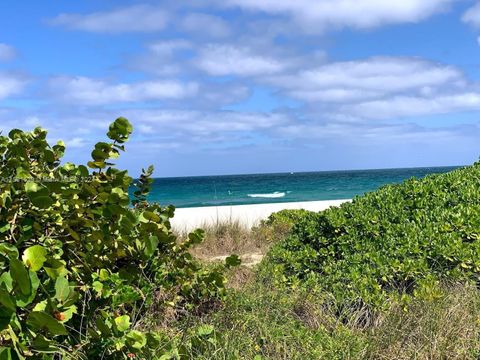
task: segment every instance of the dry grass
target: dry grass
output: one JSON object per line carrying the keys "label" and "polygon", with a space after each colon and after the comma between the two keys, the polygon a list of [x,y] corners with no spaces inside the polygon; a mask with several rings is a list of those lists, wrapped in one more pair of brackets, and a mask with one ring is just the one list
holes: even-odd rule
{"label": "dry grass", "polygon": [[379,326],[371,330],[368,337],[370,346],[368,357],[374,359],[477,359],[480,354],[480,292],[474,286],[457,285],[446,286],[444,297],[430,302],[416,301],[408,307],[408,313],[399,307],[393,308],[385,317]]}
{"label": "dry grass", "polygon": [[[220,260],[224,257],[232,254],[236,254],[247,260],[247,263],[257,263],[259,255],[263,256],[275,241],[282,239],[286,234],[286,230],[280,227],[264,226],[261,225],[250,229],[238,221],[233,220],[221,222],[214,224],[205,224],[201,227],[205,232],[205,238],[203,242],[192,249],[192,254],[199,259],[208,260]],[[180,233],[178,238],[182,239],[186,238],[187,233]]]}
{"label": "dry grass", "polygon": [[[413,300],[406,309],[399,305],[394,305],[386,312],[375,314],[367,313],[365,309],[344,309],[340,317],[335,302],[326,294],[315,294],[311,292],[289,292],[263,282],[252,269],[245,265],[230,270],[228,274],[229,286],[236,290],[226,307],[205,320],[212,322],[224,338],[220,347],[197,358],[204,359],[254,358],[257,353],[271,359],[404,359],[432,360],[437,359],[480,359],[480,289],[462,284],[443,285],[441,298],[430,301]],[[220,260],[233,253],[242,256],[244,265],[248,264],[252,255],[264,255],[273,243],[284,238],[288,231],[288,227],[260,226],[250,230],[235,221],[203,227],[206,231],[205,241],[192,250],[194,255],[205,260]]]}

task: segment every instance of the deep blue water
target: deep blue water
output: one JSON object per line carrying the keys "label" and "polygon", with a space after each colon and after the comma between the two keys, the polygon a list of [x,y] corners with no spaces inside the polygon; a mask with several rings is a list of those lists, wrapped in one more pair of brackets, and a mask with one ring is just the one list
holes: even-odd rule
{"label": "deep blue water", "polygon": [[213,176],[164,178],[155,178],[149,200],[158,202],[163,205],[173,204],[177,207],[191,207],[264,203],[346,199],[377,189],[383,185],[393,183],[398,183],[412,177],[421,178],[428,174],[447,172],[457,167],[431,167],[421,168],[341,171],[265,174]]}

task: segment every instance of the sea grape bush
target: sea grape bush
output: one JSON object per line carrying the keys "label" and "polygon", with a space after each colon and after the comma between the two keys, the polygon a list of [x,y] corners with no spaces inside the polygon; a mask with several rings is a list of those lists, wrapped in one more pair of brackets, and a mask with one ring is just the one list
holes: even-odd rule
{"label": "sea grape bush", "polygon": [[[263,264],[266,270],[274,272],[280,280],[294,286],[317,287],[333,294],[340,304],[348,306],[366,306],[373,309],[380,309],[393,299],[407,303],[414,297],[429,299],[439,296],[438,283],[446,279],[480,282],[480,162],[474,165],[443,174],[431,175],[419,180],[411,179],[402,184],[385,186],[377,191],[356,198],[350,203],[318,213],[306,212],[299,217],[298,211],[292,215],[296,222],[287,238],[274,246]],[[284,213],[271,218],[289,218]]]}
{"label": "sea grape bush", "polygon": [[[157,334],[142,330],[142,314],[156,300],[155,307],[168,306],[189,310],[207,300],[225,296],[225,279],[221,268],[203,268],[189,255],[188,248],[202,240],[203,234],[200,230],[191,233],[185,242],[179,243],[172,233],[169,220],[174,215],[174,208],[146,202],[150,187],[153,168],[148,168],[137,181],[132,201],[128,192],[133,183],[126,171],[115,168],[111,161],[119,156],[132,131],[132,126],[125,118],[118,118],[109,128],[108,134],[109,141],[97,143],[86,166],[60,162],[66,148],[62,141],[51,147],[46,139],[47,131],[37,127],[32,133],[14,129],[6,136],[0,136],[0,228],[0,359],[51,359],[60,358],[87,359],[160,358],[169,358],[168,349]],[[236,258],[229,258],[227,266],[236,262]]]}

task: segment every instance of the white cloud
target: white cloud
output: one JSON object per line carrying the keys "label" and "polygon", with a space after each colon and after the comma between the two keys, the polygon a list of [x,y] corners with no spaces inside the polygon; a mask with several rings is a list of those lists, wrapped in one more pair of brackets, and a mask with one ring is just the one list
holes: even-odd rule
{"label": "white cloud", "polygon": [[26,82],[23,78],[15,76],[10,74],[4,73],[0,73],[0,99],[4,99],[10,96],[19,94],[24,88],[26,84]]}
{"label": "white cloud", "polygon": [[183,30],[194,33],[219,38],[226,37],[230,35],[230,29],[226,21],[219,17],[207,14],[199,13],[192,13],[187,15],[181,20],[180,25]]}
{"label": "white cloud", "polygon": [[0,61],[9,61],[15,58],[16,56],[16,52],[14,48],[13,47],[3,43],[0,43]]}
{"label": "white cloud", "polygon": [[286,68],[287,64],[280,61],[272,57],[255,54],[251,49],[244,47],[238,47],[227,45],[210,44],[201,50],[199,57],[194,64],[211,75],[218,76],[230,75],[247,76],[264,75],[278,73]]}
{"label": "white cloud", "polygon": [[194,49],[194,45],[189,41],[182,39],[172,39],[153,42],[147,46],[148,52],[144,54],[135,57],[131,62],[131,66],[136,69],[161,76],[170,76],[178,74],[184,70],[184,63],[177,58],[178,53],[191,51]]}
{"label": "white cloud", "polygon": [[188,41],[183,39],[175,39],[177,40],[172,40],[160,41],[154,42],[149,45],[148,48],[151,52],[157,55],[166,56],[171,56],[175,52],[181,50],[190,49],[194,46]]}
{"label": "white cloud", "polygon": [[463,14],[462,19],[464,22],[476,27],[480,27],[480,2],[477,3],[477,4],[470,8]]}
{"label": "white cloud", "polygon": [[51,80],[50,85],[53,92],[59,97],[66,101],[94,105],[118,103],[168,99],[173,100],[192,96],[196,94],[198,90],[198,84],[193,82],[184,83],[177,81],[148,81],[129,84],[125,83],[115,84],[110,84],[104,81],[85,77],[59,77]]}
{"label": "white cloud", "polygon": [[461,72],[454,67],[438,64],[415,58],[376,57],[363,60],[331,63],[289,75],[270,77],[269,82],[282,88],[291,96],[309,102],[337,102],[344,103],[378,98],[390,94],[400,93],[405,91],[426,93],[434,91],[436,87],[447,84],[453,87],[462,85],[465,81]]}
{"label": "white cloud", "polygon": [[89,142],[85,139],[79,137],[75,137],[70,139],[65,140],[65,144],[67,148],[80,148],[85,147],[88,143]]}
{"label": "white cloud", "polygon": [[446,9],[447,6],[456,0],[403,0],[399,1],[377,0],[298,0],[294,1],[288,0],[227,0],[227,4],[250,10],[260,11],[275,15],[277,14],[291,16],[303,27],[309,30],[327,30],[348,27],[364,29],[390,24],[417,22]]}
{"label": "white cloud", "polygon": [[25,119],[24,123],[25,125],[33,128],[34,127],[41,126],[41,120],[36,116],[29,116]]}
{"label": "white cloud", "polygon": [[161,8],[157,6],[143,5],[135,5],[128,7],[120,8],[109,11],[101,12],[97,12],[85,15],[81,14],[61,14],[49,21],[53,25],[65,26],[70,29],[104,33],[148,32],[157,32],[164,29],[168,21],[168,14]]}
{"label": "white cloud", "polygon": [[169,131],[192,134],[196,136],[218,134],[222,133],[245,132],[267,130],[287,123],[291,120],[284,114],[276,113],[256,113],[221,111],[202,111],[149,109],[147,110],[129,110],[125,111],[125,115],[129,118],[138,120],[142,125],[143,130],[151,128],[163,128],[167,134]]}
{"label": "white cloud", "polygon": [[447,94],[425,98],[421,97],[401,96],[394,97],[389,99],[364,102],[347,107],[349,113],[368,118],[379,119],[399,118],[425,115],[451,113],[455,112],[480,110],[480,92],[467,92],[465,93]]}

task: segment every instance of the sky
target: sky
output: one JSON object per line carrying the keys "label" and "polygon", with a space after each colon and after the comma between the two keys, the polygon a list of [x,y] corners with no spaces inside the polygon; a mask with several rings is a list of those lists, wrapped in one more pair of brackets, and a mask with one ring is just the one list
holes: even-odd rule
{"label": "sky", "polygon": [[88,161],[94,144],[104,140],[108,125],[119,116],[127,117],[134,126],[134,132],[117,164],[135,175],[152,163],[157,177],[175,176],[460,165],[474,163],[480,154],[480,2],[469,0],[192,0],[174,1],[96,0],[70,1],[2,0],[0,6],[0,130],[7,132],[14,127],[29,130],[39,125],[47,129],[50,141],[64,140],[67,146],[66,160],[82,164]]}

